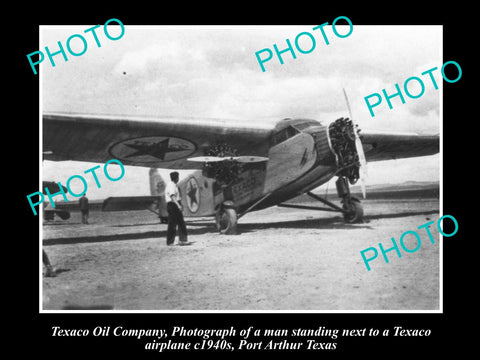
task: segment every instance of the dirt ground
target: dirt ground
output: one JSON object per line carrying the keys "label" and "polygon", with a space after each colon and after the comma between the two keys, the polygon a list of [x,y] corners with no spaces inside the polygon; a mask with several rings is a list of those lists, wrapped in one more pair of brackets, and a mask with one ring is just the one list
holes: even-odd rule
{"label": "dirt ground", "polygon": [[[438,310],[440,306],[440,241],[436,223],[439,217],[438,199],[418,200],[367,200],[363,202],[367,221],[362,224],[345,224],[340,214],[275,207],[247,214],[239,222],[239,235],[221,235],[215,232],[212,219],[188,219],[190,246],[165,246],[166,227],[151,212],[90,212],[90,225],[82,225],[79,213],[74,212],[68,221],[56,220],[43,223],[43,245],[59,274],[53,278],[41,277],[41,307],[45,310],[97,309],[132,310],[306,310],[318,311],[339,310]],[[407,230],[417,230],[423,240],[418,251],[410,253],[403,251],[400,259],[393,250],[387,253],[390,263],[386,263],[379,250],[378,258],[370,262],[371,272],[367,270],[359,251],[382,243],[385,249],[392,247],[391,236],[399,243],[400,235]],[[431,244],[425,231],[416,229],[428,221],[436,222],[430,228],[436,243]],[[404,239],[407,247],[415,248],[416,242],[411,235]]]}

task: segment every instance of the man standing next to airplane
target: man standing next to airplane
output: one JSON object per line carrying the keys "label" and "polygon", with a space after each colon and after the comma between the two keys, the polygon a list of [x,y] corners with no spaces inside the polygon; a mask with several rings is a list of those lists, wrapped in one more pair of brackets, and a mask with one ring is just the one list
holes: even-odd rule
{"label": "man standing next to airplane", "polygon": [[81,211],[82,221],[83,224],[88,224],[89,208],[89,204],[87,196],[86,198],[86,193],[84,193],[82,197],[79,200],[79,206]]}
{"label": "man standing next to airplane", "polygon": [[170,173],[170,177],[171,181],[166,185],[165,192],[165,197],[167,205],[168,218],[167,239],[167,245],[173,245],[175,238],[177,225],[179,232],[179,245],[184,245],[188,244],[187,239],[187,230],[182,212],[181,195],[177,184],[179,180],[179,173],[175,171]]}

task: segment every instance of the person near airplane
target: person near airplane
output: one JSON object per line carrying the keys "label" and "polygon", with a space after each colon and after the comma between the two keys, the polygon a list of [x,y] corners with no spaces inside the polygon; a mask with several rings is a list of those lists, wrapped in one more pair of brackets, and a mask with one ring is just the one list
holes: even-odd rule
{"label": "person near airplane", "polygon": [[168,219],[167,236],[166,242],[169,246],[174,244],[174,243],[178,226],[179,236],[179,245],[184,245],[188,244],[187,236],[187,230],[182,211],[181,198],[180,192],[177,184],[179,180],[179,173],[175,171],[170,173],[170,182],[167,183],[165,190],[165,197],[167,204]]}

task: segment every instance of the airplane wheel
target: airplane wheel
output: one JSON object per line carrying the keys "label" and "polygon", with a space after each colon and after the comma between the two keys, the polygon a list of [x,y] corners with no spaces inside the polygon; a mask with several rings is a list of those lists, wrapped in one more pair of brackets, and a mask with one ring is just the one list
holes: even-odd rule
{"label": "airplane wheel", "polygon": [[216,214],[216,226],[218,231],[223,234],[236,234],[237,220],[237,215],[235,209],[229,208],[223,208],[218,210]]}
{"label": "airplane wheel", "polygon": [[349,212],[348,213],[344,213],[344,218],[347,223],[356,223],[363,222],[363,217],[364,213],[363,211],[363,207],[360,201],[356,198],[352,197],[348,204],[344,203],[342,208],[349,210]]}
{"label": "airplane wheel", "polygon": [[57,210],[59,211],[55,211],[55,214],[59,216],[62,220],[66,220],[70,218],[70,213],[67,211],[61,210]]}
{"label": "airplane wheel", "polygon": [[168,224],[168,217],[160,217],[160,223],[164,224]]}

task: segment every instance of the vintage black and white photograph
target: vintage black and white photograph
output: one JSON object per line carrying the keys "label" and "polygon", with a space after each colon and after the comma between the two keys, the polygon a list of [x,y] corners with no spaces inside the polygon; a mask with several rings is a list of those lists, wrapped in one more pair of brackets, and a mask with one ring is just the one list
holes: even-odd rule
{"label": "vintage black and white photograph", "polygon": [[30,59],[31,69],[39,72],[41,191],[28,199],[32,209],[40,218],[40,312],[438,312],[442,312],[442,245],[455,220],[442,213],[442,89],[462,76],[456,63],[442,59],[442,25],[355,25],[346,17],[321,19],[317,25],[211,26],[146,26],[122,24],[119,19],[97,26],[40,26],[40,52]]}

